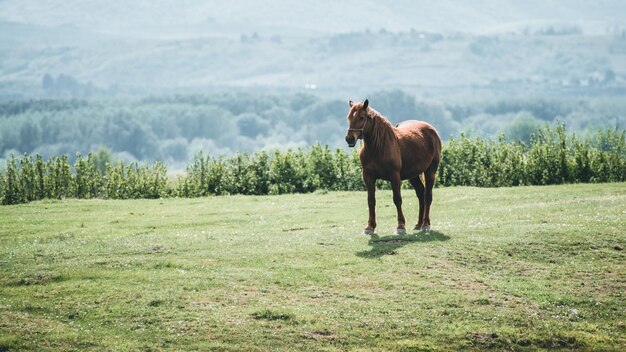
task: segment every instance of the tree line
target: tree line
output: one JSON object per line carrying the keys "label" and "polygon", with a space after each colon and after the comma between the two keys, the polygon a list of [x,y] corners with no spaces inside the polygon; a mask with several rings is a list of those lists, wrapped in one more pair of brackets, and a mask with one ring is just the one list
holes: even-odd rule
{"label": "tree line", "polygon": [[[75,163],[70,163],[67,155],[55,156],[46,160],[40,155],[11,156],[0,173],[0,199],[3,204],[17,204],[41,199],[86,198],[124,199],[174,197],[194,197],[235,194],[258,195],[313,192],[318,190],[349,191],[364,190],[357,150],[333,149],[327,145],[316,144],[307,148],[241,153],[228,157],[197,153],[182,175],[168,177],[166,165],[158,161],[151,163],[125,162],[103,163],[102,155],[90,153],[85,157],[76,154]],[[582,138],[566,131],[563,124],[553,127],[545,126],[532,136],[529,144],[507,140],[503,135],[497,139],[462,136],[445,142],[436,186],[467,186],[492,187],[590,182],[626,182],[626,131],[614,129],[600,129],[595,135]],[[381,181],[378,187],[387,188],[388,184]]]}
{"label": "tree line", "polygon": [[[251,153],[261,150],[296,148],[318,143],[327,144],[333,148],[343,146],[346,127],[347,102],[308,94],[267,94],[238,92],[209,95],[179,95],[116,99],[62,99],[19,101],[0,101],[0,162],[14,154],[41,154],[45,159],[66,153],[73,164],[76,151],[83,154],[106,147],[118,158],[127,161],[164,161],[173,169],[183,169],[200,149],[212,154],[232,155],[242,151]],[[437,102],[419,99],[402,91],[383,91],[371,95],[372,106],[395,123],[408,119],[418,119],[430,122],[437,128],[443,138],[447,140],[463,132],[467,135],[486,137],[505,133],[508,140],[530,141],[530,135],[547,122],[562,121],[573,131],[585,134],[599,127],[614,127],[626,123],[626,103],[621,98],[573,99],[505,99],[486,102],[466,101]]]}

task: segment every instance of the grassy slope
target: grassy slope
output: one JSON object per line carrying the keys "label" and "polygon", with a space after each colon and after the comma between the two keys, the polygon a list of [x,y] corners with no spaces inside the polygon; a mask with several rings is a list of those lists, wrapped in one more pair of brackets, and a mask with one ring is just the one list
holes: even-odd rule
{"label": "grassy slope", "polygon": [[[617,350],[626,348],[626,268],[624,247],[626,240],[626,185],[618,184],[488,189],[462,188],[436,189],[432,220],[437,232],[394,237],[395,212],[389,192],[378,192],[379,235],[371,239],[358,234],[366,220],[365,193],[338,193],[258,197],[235,196],[214,198],[116,201],[90,200],[50,201],[0,208],[0,350],[24,349],[171,350],[188,349],[242,350],[360,349],[400,350],[513,348],[523,350],[566,348]],[[405,213],[412,224],[415,220],[416,198],[405,190]]]}

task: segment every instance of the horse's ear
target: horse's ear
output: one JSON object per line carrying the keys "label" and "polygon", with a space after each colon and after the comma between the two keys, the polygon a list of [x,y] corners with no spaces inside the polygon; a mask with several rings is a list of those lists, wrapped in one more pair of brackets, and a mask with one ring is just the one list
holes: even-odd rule
{"label": "horse's ear", "polygon": [[349,100],[349,106],[352,107],[353,105],[353,101],[351,100]]}
{"label": "horse's ear", "polygon": [[367,98],[363,103],[363,108],[366,109],[368,108],[368,105],[369,103]]}

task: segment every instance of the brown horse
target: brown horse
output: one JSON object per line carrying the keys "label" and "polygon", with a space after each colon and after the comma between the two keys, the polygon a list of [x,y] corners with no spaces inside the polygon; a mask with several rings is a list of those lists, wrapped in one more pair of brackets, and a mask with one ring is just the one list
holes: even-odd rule
{"label": "brown horse", "polygon": [[[419,202],[419,219],[414,230],[430,230],[430,221],[429,214],[432,201],[432,189],[434,185],[436,172],[440,161],[441,147],[441,140],[436,130],[428,123],[414,120],[404,121],[394,127],[384,116],[368,106],[368,100],[356,103],[349,101],[350,109],[348,113],[349,126],[345,140],[350,147],[354,147],[358,138],[363,140],[360,155],[363,179],[367,189],[368,195],[369,218],[367,226],[364,230],[364,234],[373,235],[376,227],[375,206],[375,184],[377,179],[387,180],[391,182],[394,203],[397,209],[397,234],[406,234],[405,219],[402,211],[401,184],[402,180],[408,179],[416,191]],[[424,173],[425,186],[419,176]]]}

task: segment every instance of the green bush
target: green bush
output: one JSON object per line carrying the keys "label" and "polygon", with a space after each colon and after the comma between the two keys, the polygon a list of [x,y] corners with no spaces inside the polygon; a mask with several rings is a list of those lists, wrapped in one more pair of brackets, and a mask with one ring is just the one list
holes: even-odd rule
{"label": "green bush", "polygon": [[[109,198],[113,199],[156,198],[169,196],[190,197],[233,194],[257,195],[312,192],[318,190],[351,191],[364,190],[358,150],[345,151],[340,149],[333,151],[327,146],[316,144],[307,149],[236,154],[230,157],[214,157],[198,152],[190,163],[185,174],[177,177],[176,182],[169,182],[166,166],[158,161],[151,165],[136,163],[107,163],[101,172],[102,151],[97,156],[90,153],[85,160],[79,153],[73,166],[69,165],[67,156],[63,155],[44,161],[40,155],[33,156],[23,155],[19,160],[14,156],[8,159],[4,168],[0,170],[0,198],[3,204],[17,204],[45,198]],[[626,182],[626,132],[613,129],[599,131],[594,137],[580,138],[566,132],[563,124],[553,127],[545,126],[531,136],[529,144],[508,141],[503,134],[497,140],[468,137],[462,134],[444,144],[438,176],[438,186],[505,187],[523,185],[539,185],[584,182]],[[378,187],[389,188],[388,183],[380,181]]]}
{"label": "green bush", "polygon": [[540,185],[585,182],[620,182],[626,180],[626,151],[625,132],[612,129],[599,131],[594,138],[581,139],[567,133],[563,124],[554,127],[545,126],[532,135],[530,145],[519,142],[507,142],[503,135],[496,141],[488,139],[470,139],[461,134],[460,139],[451,139],[445,146],[442,152],[442,160],[438,175],[439,186],[464,186],[495,187],[525,185]]}
{"label": "green bush", "polygon": [[20,186],[19,173],[18,175],[19,170],[16,165],[16,161],[13,155],[7,162],[6,169],[3,179],[3,196],[2,205],[8,205],[21,203],[27,201],[23,196],[23,191]]}
{"label": "green bush", "polygon": [[[134,162],[127,165],[120,161],[114,165],[107,164],[104,179],[102,182],[104,190],[103,198],[120,199],[155,198],[166,197],[169,193],[167,187],[167,170],[164,164],[156,162],[151,166]],[[94,174],[98,173],[94,166]]]}
{"label": "green bush", "polygon": [[157,162],[150,166],[144,164],[132,163],[128,165],[120,162],[113,166],[107,163],[105,173],[101,174],[94,159],[94,155],[90,153],[85,160],[79,153],[72,168],[68,162],[67,156],[54,157],[44,162],[40,155],[32,156],[24,155],[19,160],[13,156],[7,161],[5,170],[0,170],[0,195],[3,204],[17,204],[47,198],[112,198],[117,199],[140,198],[156,198],[166,196],[171,193],[168,189],[167,168],[161,163]]}

